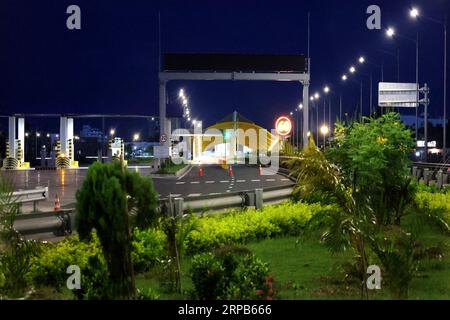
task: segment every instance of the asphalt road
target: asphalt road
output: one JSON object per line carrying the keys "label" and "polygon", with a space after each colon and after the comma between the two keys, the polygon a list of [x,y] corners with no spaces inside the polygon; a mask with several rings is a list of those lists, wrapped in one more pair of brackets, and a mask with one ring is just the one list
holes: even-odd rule
{"label": "asphalt road", "polygon": [[[153,178],[155,188],[162,198],[171,194],[175,196],[190,197],[212,194],[219,194],[238,191],[251,190],[258,188],[264,188],[276,186],[287,185],[292,183],[287,177],[277,174],[259,175],[258,168],[246,166],[233,166],[233,176],[230,177],[228,171],[216,165],[202,167],[204,176],[198,177],[198,168],[194,166],[182,176],[178,178]],[[39,203],[39,210],[53,210],[56,194],[58,194],[60,201],[62,207],[71,207],[75,202],[75,193],[81,186],[87,172],[86,168],[76,170],[58,170],[42,171],[38,170],[16,171],[2,171],[1,175],[8,178],[12,181],[15,190],[24,189],[32,189],[38,186],[49,186],[49,201]],[[130,169],[138,172],[142,175],[150,175],[150,169],[141,169]],[[24,210],[28,209],[24,206]]]}

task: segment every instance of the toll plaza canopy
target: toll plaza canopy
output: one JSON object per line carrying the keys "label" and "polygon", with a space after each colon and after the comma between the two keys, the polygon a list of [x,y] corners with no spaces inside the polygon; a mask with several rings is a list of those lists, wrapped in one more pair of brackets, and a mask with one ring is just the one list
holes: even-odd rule
{"label": "toll plaza canopy", "polygon": [[273,134],[269,131],[243,116],[236,111],[232,112],[234,113],[228,115],[217,123],[205,129],[205,132],[210,132],[214,130],[218,130],[223,133],[221,137],[212,136],[208,139],[202,138],[202,151],[209,151],[214,148],[219,144],[228,143],[233,147],[235,146],[236,151],[243,150],[243,146],[253,152],[262,151],[272,151],[274,148],[280,141],[279,137]]}

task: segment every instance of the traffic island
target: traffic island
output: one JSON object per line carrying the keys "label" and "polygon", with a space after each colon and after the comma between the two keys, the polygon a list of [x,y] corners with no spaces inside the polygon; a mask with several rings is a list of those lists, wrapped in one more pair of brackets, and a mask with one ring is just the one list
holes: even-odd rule
{"label": "traffic island", "polygon": [[173,164],[169,166],[163,166],[156,171],[156,172],[150,175],[154,178],[177,178],[181,176],[186,173],[186,172],[192,168],[192,165],[183,164],[179,164],[177,165]]}

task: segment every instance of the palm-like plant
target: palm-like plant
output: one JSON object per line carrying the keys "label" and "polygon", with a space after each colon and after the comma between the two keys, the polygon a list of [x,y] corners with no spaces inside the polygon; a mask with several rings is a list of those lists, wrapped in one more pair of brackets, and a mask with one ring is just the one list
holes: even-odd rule
{"label": "palm-like plant", "polygon": [[14,227],[14,222],[19,211],[19,206],[13,194],[12,184],[8,181],[0,177],[0,266],[0,274],[2,274],[5,280],[2,289],[8,295],[14,297],[18,297],[23,294],[28,285],[27,278],[30,269],[32,257],[38,253],[39,249],[38,243],[34,241],[23,240],[17,231]]}
{"label": "palm-like plant", "polygon": [[[353,123],[348,126],[336,125],[335,144],[329,148],[326,155],[320,152],[311,139],[310,146],[302,152],[300,158],[288,161],[287,165],[298,178],[294,193],[295,198],[307,201],[317,201],[336,204],[339,210],[316,216],[312,221],[313,226],[321,225],[327,227],[321,238],[334,251],[351,247],[355,254],[355,262],[360,275],[362,292],[367,298],[367,290],[365,285],[367,261],[366,247],[371,248],[383,265],[390,278],[394,297],[405,297],[413,269],[414,257],[412,248],[413,238],[406,232],[387,232],[395,226],[400,229],[400,221],[414,201],[414,189],[407,175],[408,160],[407,155],[413,145],[411,134],[401,123],[397,114],[390,113],[378,118],[365,118],[363,123]],[[398,277],[399,273],[404,272],[406,276]],[[394,235],[398,236],[395,241]]]}

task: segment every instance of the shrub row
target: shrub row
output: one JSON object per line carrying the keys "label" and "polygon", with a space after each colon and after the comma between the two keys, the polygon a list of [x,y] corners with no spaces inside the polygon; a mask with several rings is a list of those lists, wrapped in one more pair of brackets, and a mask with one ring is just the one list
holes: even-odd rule
{"label": "shrub row", "polygon": [[416,193],[416,201],[419,207],[428,211],[432,214],[436,215],[448,224],[450,224],[450,193],[441,193],[421,192]]}
{"label": "shrub row", "polygon": [[268,206],[261,210],[250,209],[243,212],[237,211],[221,215],[212,215],[203,217],[199,219],[197,229],[190,233],[186,240],[186,253],[191,254],[208,251],[224,244],[243,244],[249,241],[253,240],[298,234],[305,226],[314,215],[325,210],[331,210],[332,206],[322,206],[319,204],[310,204],[289,202],[275,206]]}
{"label": "shrub row", "polygon": [[[197,227],[185,239],[186,253],[192,255],[198,253],[210,251],[226,244],[243,244],[252,240],[298,234],[315,214],[333,208],[329,206],[322,206],[318,204],[307,204],[299,202],[266,207],[262,210],[247,210],[243,212],[236,211],[224,214],[206,216],[196,219]],[[30,272],[30,280],[36,286],[48,286],[60,289],[65,287],[68,276],[66,272],[68,266],[73,265],[80,266],[83,287],[77,298],[108,298],[109,294],[107,290],[108,273],[105,261],[98,238],[94,234],[93,240],[88,243],[82,242],[76,237],[71,237],[57,244],[49,244],[44,246],[40,255],[34,258]],[[166,236],[163,231],[151,228],[144,231],[134,230],[132,257],[136,273],[150,270],[158,261],[166,256]]]}

